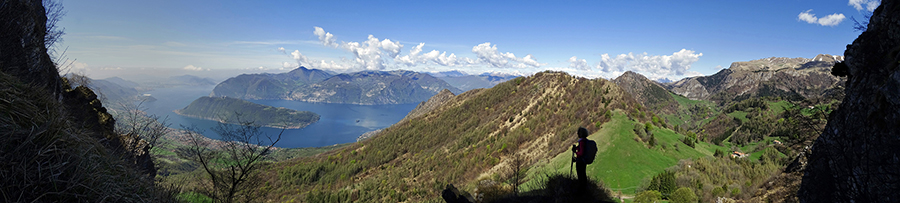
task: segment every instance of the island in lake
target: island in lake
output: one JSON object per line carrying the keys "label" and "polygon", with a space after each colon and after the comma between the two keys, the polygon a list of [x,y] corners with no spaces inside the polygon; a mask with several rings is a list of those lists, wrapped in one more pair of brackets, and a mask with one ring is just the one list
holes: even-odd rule
{"label": "island in lake", "polygon": [[268,127],[294,129],[302,128],[316,122],[320,119],[319,115],[315,113],[307,111],[300,111],[279,107],[275,107],[258,104],[236,98],[222,97],[208,97],[204,96],[195,100],[185,108],[173,111],[176,113],[183,116],[217,121],[225,123],[237,124],[238,115],[240,115],[240,121],[251,121],[255,124]]}

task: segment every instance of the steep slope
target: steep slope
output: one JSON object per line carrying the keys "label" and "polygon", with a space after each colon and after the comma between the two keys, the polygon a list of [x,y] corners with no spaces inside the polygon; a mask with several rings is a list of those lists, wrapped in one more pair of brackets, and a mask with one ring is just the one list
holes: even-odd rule
{"label": "steep slope", "polygon": [[305,127],[318,121],[320,117],[319,115],[308,111],[298,111],[290,109],[257,104],[239,99],[226,97],[202,97],[195,100],[183,109],[174,111],[180,115],[185,116],[238,124],[242,124],[242,122],[252,121],[259,125],[276,128],[281,128],[296,129]]}
{"label": "steep slope", "polygon": [[900,87],[900,69],[898,65],[900,58],[900,15],[900,1],[882,1],[880,6],[875,10],[869,22],[868,27],[845,51],[846,61],[835,65],[831,72],[841,76],[847,76],[845,97],[839,108],[832,114],[824,131],[814,143],[798,196],[803,202],[894,202],[900,199],[900,175],[900,154],[897,150],[900,146]]}
{"label": "steep slope", "polygon": [[71,88],[68,82],[59,76],[59,71],[47,52],[52,40],[59,39],[61,33],[52,28],[53,20],[49,27],[44,2],[59,5],[52,1],[22,0],[0,2],[0,68],[0,141],[0,202],[161,202],[174,201],[171,197],[165,197],[147,175],[156,173],[147,151],[147,143],[135,137],[117,134],[113,131],[114,121],[92,91],[84,86]]}
{"label": "steep slope", "polygon": [[424,101],[444,89],[458,92],[460,91],[441,80],[426,74],[409,71],[363,71],[354,73],[336,75],[321,82],[295,88],[290,95],[291,100],[311,102],[356,104],[365,105],[415,103]]}
{"label": "steep slope", "polygon": [[428,113],[442,106],[449,101],[455,96],[450,90],[445,89],[428,99],[427,101],[423,101],[407,114],[401,121],[405,120],[414,119],[418,117]]}
{"label": "steep slope", "polygon": [[[377,136],[335,151],[310,158],[304,158],[279,164],[269,180],[283,187],[283,191],[269,196],[278,201],[289,201],[295,198],[307,201],[318,201],[348,199],[377,202],[392,201],[422,201],[437,198],[447,183],[466,187],[469,192],[474,181],[480,177],[497,176],[509,163],[510,157],[517,156],[525,157],[531,163],[556,156],[568,150],[569,145],[575,141],[575,131],[580,125],[593,130],[611,118],[611,109],[625,109],[633,114],[637,103],[616,85],[603,79],[589,80],[555,72],[542,72],[529,77],[519,78],[499,84],[493,88],[473,90],[453,97],[442,105],[416,118],[402,121],[384,130]],[[307,191],[297,195],[296,191]]]}
{"label": "steep slope", "polygon": [[628,71],[615,79],[613,81],[643,105],[657,113],[674,113],[678,106],[678,104],[672,95],[669,94],[669,91],[662,86],[640,74],[630,71]]}
{"label": "steep slope", "polygon": [[236,77],[230,78],[218,84],[209,96],[224,97],[232,97],[244,99],[288,99],[291,90],[296,87],[320,82],[332,76],[332,75],[324,71],[316,69],[308,69],[304,67],[300,67],[287,73],[275,74],[243,74]]}
{"label": "steep slope", "polygon": [[773,96],[787,98],[792,98],[796,100],[826,97],[832,97],[840,91],[832,91],[836,88],[840,89],[842,85],[841,79],[830,74],[830,67],[837,61],[843,60],[843,56],[834,56],[821,54],[812,59],[802,58],[794,58],[774,57],[744,62],[734,62],[728,69],[724,69],[713,75],[688,78],[672,83],[667,84],[667,88],[677,94],[696,100],[710,100],[722,104],[754,97]]}

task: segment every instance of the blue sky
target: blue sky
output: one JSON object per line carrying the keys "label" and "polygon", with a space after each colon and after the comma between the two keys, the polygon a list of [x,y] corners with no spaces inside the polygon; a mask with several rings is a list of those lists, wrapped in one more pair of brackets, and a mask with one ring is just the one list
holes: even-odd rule
{"label": "blue sky", "polygon": [[300,65],[339,72],[366,70],[395,70],[436,71],[459,70],[471,73],[495,72],[528,74],[544,70],[560,70],[587,77],[615,77],[630,69],[653,78],[677,79],[689,76],[712,74],[734,62],[771,57],[798,57],[811,58],[819,54],[843,55],[844,48],[860,34],[853,30],[850,16],[859,19],[877,3],[865,0],[787,1],[408,1],[375,2],[371,1],[118,1],[111,0],[80,1],[62,1],[67,14],[59,24],[67,31],[59,49],[67,49],[65,57],[76,62],[69,69],[90,75],[104,75],[104,71],[161,70],[199,75],[238,70],[245,72],[284,72]]}

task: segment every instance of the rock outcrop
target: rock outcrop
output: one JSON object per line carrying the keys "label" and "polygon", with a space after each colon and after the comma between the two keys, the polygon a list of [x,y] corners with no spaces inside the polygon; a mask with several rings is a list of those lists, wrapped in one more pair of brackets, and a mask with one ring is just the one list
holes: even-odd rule
{"label": "rock outcrop", "polygon": [[53,94],[61,94],[62,86],[58,72],[51,58],[47,53],[47,48],[44,43],[47,36],[47,19],[44,7],[41,0],[16,0],[14,1],[3,1],[0,5],[0,71],[7,73],[30,85],[46,89]]}
{"label": "rock outcrop", "polygon": [[900,124],[900,66],[900,2],[886,0],[873,12],[867,31],[863,32],[845,51],[846,60],[834,66],[833,73],[847,77],[845,96],[838,110],[832,113],[825,130],[814,143],[798,196],[801,202],[895,202],[900,201],[900,164]]}
{"label": "rock outcrop", "polygon": [[48,33],[62,34],[53,30],[48,30],[46,10],[41,0],[15,0],[0,2],[0,71],[5,73],[35,88],[45,90],[60,102],[65,104],[63,109],[72,120],[89,132],[109,149],[126,156],[135,167],[149,175],[155,175],[156,170],[149,155],[148,148],[144,145],[134,145],[137,149],[125,146],[126,137],[115,134],[114,129],[115,121],[102,105],[96,94],[88,88],[83,86],[71,87],[68,82],[62,79],[56,66],[48,53],[46,39],[59,36],[48,36]]}

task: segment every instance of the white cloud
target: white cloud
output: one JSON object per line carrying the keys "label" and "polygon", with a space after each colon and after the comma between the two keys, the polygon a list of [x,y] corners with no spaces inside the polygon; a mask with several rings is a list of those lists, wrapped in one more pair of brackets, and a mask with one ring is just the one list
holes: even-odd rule
{"label": "white cloud", "polygon": [[332,47],[336,47],[338,46],[335,42],[335,40],[333,34],[324,31],[324,29],[320,27],[315,27],[314,34],[318,36],[319,40],[323,45]]}
{"label": "white cloud", "polygon": [[[335,36],[320,27],[315,27],[314,33],[318,38],[320,43],[325,46],[342,49],[351,53],[355,56],[350,60],[333,61],[327,62],[323,60],[310,60],[297,51],[291,53],[293,59],[303,66],[305,64],[313,68],[326,69],[332,68],[342,70],[382,70],[394,65],[415,66],[431,64],[436,64],[442,66],[473,66],[483,65],[501,68],[537,68],[545,64],[538,62],[536,58],[530,54],[520,58],[509,52],[503,53],[499,52],[496,45],[492,45],[488,42],[477,45],[472,48],[472,52],[476,54],[478,58],[459,57],[453,53],[442,52],[437,50],[423,51],[424,43],[413,46],[406,55],[401,55],[404,45],[397,41],[389,39],[379,39],[370,34],[366,41],[360,42],[347,41],[336,42]],[[282,47],[277,50],[284,52]]]}
{"label": "white cloud", "polygon": [[802,12],[798,15],[798,19],[806,22],[812,24],[816,23],[817,19],[814,14],[812,14],[808,13],[812,11],[812,9],[811,9],[803,12]]}
{"label": "white cloud", "polygon": [[570,63],[569,67],[572,68],[579,70],[590,70],[590,67],[587,62],[586,59],[582,59],[578,60],[576,56],[572,56],[572,57],[568,59],[569,64]]}
{"label": "white cloud", "polygon": [[[502,68],[505,67],[526,68],[531,67],[537,68],[544,64],[542,64],[537,62],[533,56],[529,54],[522,58],[517,58],[514,54],[509,52],[503,53],[499,52],[496,44],[492,46],[490,42],[486,42],[481,44],[477,45],[472,48],[472,52],[476,54],[479,59],[483,62],[494,67]],[[516,64],[509,64],[510,60],[511,61],[519,62]]]}
{"label": "white cloud", "polygon": [[209,68],[205,69],[201,67],[197,67],[192,65],[188,65],[184,67],[181,69],[192,71],[200,71],[207,70],[208,72]]}
{"label": "white cloud", "polygon": [[292,58],[298,62],[300,64],[309,64],[309,59],[305,56],[300,53],[299,50],[296,50],[291,53]]}
{"label": "white cloud", "polygon": [[285,54],[286,54],[286,49],[283,47],[279,47],[277,50],[282,53]]}
{"label": "white cloud", "polygon": [[819,24],[823,26],[833,26],[837,25],[845,19],[845,17],[843,14],[839,14],[835,13],[821,18],[819,18],[818,23]]}
{"label": "white cloud", "polygon": [[[296,50],[291,53],[292,58],[297,61],[297,64],[289,64],[294,68],[301,66],[306,66],[307,68],[311,68],[331,70],[349,70],[352,66],[346,61],[338,62],[332,61],[328,62],[324,60],[311,60],[307,57],[298,51],[300,50]],[[282,67],[288,68],[284,65],[288,63],[284,62]]]}
{"label": "white cloud", "polygon": [[806,22],[812,24],[818,24],[824,26],[833,26],[837,25],[845,19],[845,15],[836,13],[820,18],[815,17],[815,14],[811,14],[812,9],[809,10],[805,11],[798,14],[798,20]]}
{"label": "white cloud", "polygon": [[294,63],[284,62],[283,61],[281,70],[292,69],[298,68],[300,65],[298,63]]}
{"label": "white cloud", "polygon": [[[388,39],[384,39],[381,43],[381,49],[387,51],[390,56],[392,57],[396,57],[400,52],[403,46],[403,45],[399,43],[399,41],[392,42],[392,41]],[[373,38],[371,35],[368,37]]]}
{"label": "white cloud", "polygon": [[879,0],[849,0],[848,5],[852,6],[853,7],[858,11],[860,11],[864,9],[865,8],[868,12],[872,12],[880,5],[881,1]]}
{"label": "white cloud", "polygon": [[423,42],[412,48],[407,55],[394,57],[394,62],[407,66],[415,66],[420,64],[435,63],[444,66],[454,66],[474,64],[476,61],[468,58],[461,58],[452,53],[451,52],[448,56],[446,52],[440,52],[436,50],[432,50],[426,53],[422,53],[422,48],[425,44]]}
{"label": "white cloud", "polygon": [[[643,74],[651,79],[670,78],[674,78],[699,75],[699,72],[689,70],[693,63],[697,62],[703,54],[690,50],[683,49],[670,55],[648,55],[647,53],[637,54],[632,53],[622,54],[612,57],[608,54],[602,54],[600,60],[594,68],[598,70],[603,75],[610,77],[616,76],[628,71],[634,71]],[[573,56],[568,60],[570,63],[569,67],[578,70],[587,70],[591,68],[585,59],[580,60]]]}

